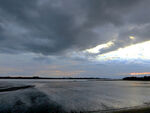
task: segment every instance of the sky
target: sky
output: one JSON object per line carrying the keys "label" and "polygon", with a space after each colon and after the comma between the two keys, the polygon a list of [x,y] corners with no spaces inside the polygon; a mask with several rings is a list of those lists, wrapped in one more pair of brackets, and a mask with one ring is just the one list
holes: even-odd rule
{"label": "sky", "polygon": [[141,76],[150,75],[150,13],[149,15],[150,7],[150,0],[0,0],[0,76],[30,76],[53,77],[90,77],[113,78],[122,78],[126,76]]}

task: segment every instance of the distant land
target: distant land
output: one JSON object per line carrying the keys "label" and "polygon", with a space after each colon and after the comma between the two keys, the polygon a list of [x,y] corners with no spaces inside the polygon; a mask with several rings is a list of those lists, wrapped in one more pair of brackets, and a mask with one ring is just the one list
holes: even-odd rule
{"label": "distant land", "polygon": [[136,80],[141,81],[150,81],[150,76],[146,76],[142,77],[127,77],[123,78],[123,80],[127,80],[138,81]]}
{"label": "distant land", "polygon": [[91,79],[104,80],[115,80],[113,79],[105,78],[91,77],[58,77],[60,78],[56,77],[41,77],[37,76],[27,77],[20,77],[22,76],[16,77],[12,77],[8,76],[6,77],[0,77],[0,79]]}
{"label": "distant land", "polygon": [[122,79],[118,79],[106,78],[92,77],[39,77],[39,76],[25,77],[19,76],[15,77],[9,76],[5,76],[7,77],[0,77],[0,79],[84,79],[99,80],[124,80],[139,81],[150,81],[150,76],[138,77],[133,76],[131,77],[125,77]]}

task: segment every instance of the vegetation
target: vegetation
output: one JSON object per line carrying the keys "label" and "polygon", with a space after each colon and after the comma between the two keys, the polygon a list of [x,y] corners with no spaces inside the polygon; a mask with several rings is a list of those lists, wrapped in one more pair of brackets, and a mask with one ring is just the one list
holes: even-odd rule
{"label": "vegetation", "polygon": [[124,80],[133,80],[146,81],[150,81],[150,76],[146,76],[142,77],[126,77],[122,79]]}
{"label": "vegetation", "polygon": [[106,80],[112,80],[110,79],[105,78],[91,77],[73,77],[75,78],[71,77],[58,77],[60,78],[53,77],[49,78],[51,77],[41,77],[37,76],[29,77],[20,77],[22,76],[16,77],[12,77],[9,76],[5,77],[0,77],[0,79],[93,79]]}

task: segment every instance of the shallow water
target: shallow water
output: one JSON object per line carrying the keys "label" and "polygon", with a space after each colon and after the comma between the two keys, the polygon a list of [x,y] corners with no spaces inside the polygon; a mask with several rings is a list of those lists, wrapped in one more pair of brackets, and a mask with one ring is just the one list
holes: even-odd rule
{"label": "shallow water", "polygon": [[[33,107],[33,111],[37,107],[40,109],[46,109],[50,110],[49,107],[54,106],[50,109],[54,111],[57,109],[68,112],[73,111],[79,112],[80,111],[99,111],[117,109],[129,107],[141,106],[142,105],[149,104],[150,102],[150,82],[140,81],[109,81],[77,80],[0,80],[0,88],[17,86],[22,85],[35,85],[35,87],[33,88],[24,89],[15,91],[1,92],[0,93],[0,110],[3,108],[6,108],[2,110],[10,109],[15,106],[16,111],[18,107],[18,106],[15,105],[19,105],[19,110],[26,109]],[[16,100],[17,100],[24,106],[22,109],[20,104],[16,104]],[[33,97],[37,97],[32,101],[31,101]],[[39,108],[41,107],[40,106],[46,106],[44,107]]]}

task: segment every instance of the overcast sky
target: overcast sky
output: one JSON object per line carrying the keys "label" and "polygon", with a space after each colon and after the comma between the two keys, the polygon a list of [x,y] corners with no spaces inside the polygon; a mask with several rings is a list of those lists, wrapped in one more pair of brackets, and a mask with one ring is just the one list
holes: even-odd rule
{"label": "overcast sky", "polygon": [[0,76],[35,76],[58,77],[92,77],[121,78],[125,76],[131,76],[131,73],[135,73],[140,76],[145,72],[150,72],[150,6],[150,0],[0,0]]}

